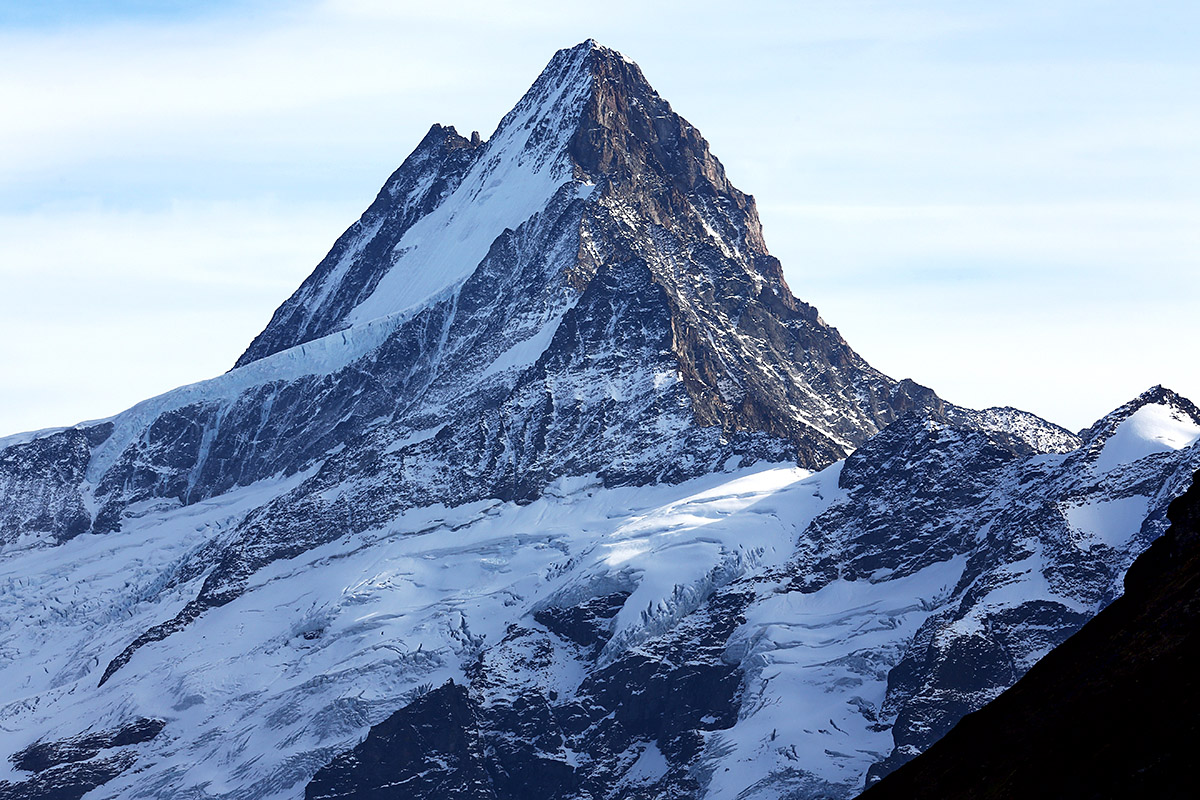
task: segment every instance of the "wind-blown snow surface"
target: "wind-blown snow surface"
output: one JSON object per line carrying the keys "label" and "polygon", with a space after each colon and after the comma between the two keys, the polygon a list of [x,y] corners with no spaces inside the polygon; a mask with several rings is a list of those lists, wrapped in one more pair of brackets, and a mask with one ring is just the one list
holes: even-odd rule
{"label": "wind-blown snow surface", "polygon": [[1102,452],[1095,464],[1095,470],[1105,472],[1155,452],[1172,452],[1188,447],[1200,438],[1200,425],[1182,410],[1166,405],[1155,404],[1144,406],[1122,421],[1104,444]]}

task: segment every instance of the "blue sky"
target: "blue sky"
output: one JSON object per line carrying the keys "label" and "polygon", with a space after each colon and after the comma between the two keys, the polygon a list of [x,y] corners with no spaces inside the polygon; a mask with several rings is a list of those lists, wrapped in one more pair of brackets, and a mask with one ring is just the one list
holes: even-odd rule
{"label": "blue sky", "polygon": [[816,306],[870,362],[895,377],[912,377],[961,405],[1016,405],[1076,429],[1159,381],[1200,401],[1200,375],[1187,346],[1200,336],[1200,105],[1199,6],[1193,3],[1041,2],[974,4],[935,2],[643,3],[522,3],[401,3],[372,0],[284,4],[241,2],[0,3],[0,394],[0,434],[110,415],[145,397],[225,370],[435,121],[488,134],[556,50],[591,36],[637,60],[655,87],[706,136],[736,185],[757,197],[769,247],[782,261],[794,293]]}
{"label": "blue sky", "polygon": [[0,23],[10,29],[38,29],[47,30],[128,22],[184,22],[236,12],[263,11],[267,6],[254,0],[209,0],[202,2],[195,0],[92,0],[84,3],[79,0],[6,0],[0,4]]}

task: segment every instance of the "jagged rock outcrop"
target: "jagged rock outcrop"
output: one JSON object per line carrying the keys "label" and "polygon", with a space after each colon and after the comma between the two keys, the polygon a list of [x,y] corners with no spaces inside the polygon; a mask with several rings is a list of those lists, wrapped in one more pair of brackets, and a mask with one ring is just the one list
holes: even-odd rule
{"label": "jagged rock outcrop", "polygon": [[[388,797],[400,786],[408,797],[465,797],[504,800],[599,797],[690,798],[702,793],[706,739],[736,722],[740,670],[722,658],[729,636],[745,620],[741,613],[752,595],[729,591],[705,604],[671,633],[633,649],[592,673],[568,695],[525,683],[531,673],[554,671],[556,656],[585,654],[592,637],[580,645],[577,625],[554,633],[513,624],[499,643],[483,653],[466,671],[468,686],[450,683],[424,694],[373,728],[364,741],[323,768],[306,787],[305,798]],[[591,602],[574,617],[597,609]]]}
{"label": "jagged rock outcrop", "polygon": [[[885,710],[896,715],[893,734],[897,749],[869,773],[872,781],[932,745],[965,714],[989,702],[1120,593],[1121,579],[1133,558],[1164,532],[1166,506],[1185,489],[1195,462],[1163,443],[1160,425],[1178,425],[1188,438],[1200,423],[1200,409],[1160,386],[1112,412],[1083,434],[1081,448],[1065,454],[1021,458],[999,446],[993,436],[926,425],[932,435],[951,438],[936,447],[956,454],[934,476],[898,467],[888,459],[903,458],[920,438],[895,427],[870,443],[892,451],[885,457],[856,452],[842,474],[860,457],[874,465],[874,479],[888,482],[857,490],[862,502],[903,510],[886,514],[852,511],[860,530],[888,531],[886,536],[870,536],[868,547],[843,552],[842,571],[863,575],[881,567],[908,571],[955,552],[969,555],[952,603],[926,621],[889,677]],[[1020,573],[1032,574],[1045,588],[1030,586],[1021,596],[1012,593]],[[946,486],[946,494],[932,495],[930,486]],[[1118,522],[1104,519],[1110,513],[1122,516]]]}
{"label": "jagged rock outcrop", "polygon": [[78,800],[90,791],[102,785],[134,765],[137,755],[129,750],[130,746],[150,741],[161,732],[165,724],[163,720],[141,718],[122,725],[116,729],[87,733],[59,741],[38,741],[12,755],[11,762],[20,773],[32,773],[15,782],[0,781],[0,797],[4,800]]}
{"label": "jagged rock outcrop", "polygon": [[305,797],[309,800],[331,800],[335,798],[357,798],[361,800],[381,800],[401,795],[414,800],[489,800],[496,797],[485,767],[486,756],[475,730],[475,715],[464,688],[450,682],[438,688],[430,690],[374,728],[361,745],[320,770],[306,788]]}

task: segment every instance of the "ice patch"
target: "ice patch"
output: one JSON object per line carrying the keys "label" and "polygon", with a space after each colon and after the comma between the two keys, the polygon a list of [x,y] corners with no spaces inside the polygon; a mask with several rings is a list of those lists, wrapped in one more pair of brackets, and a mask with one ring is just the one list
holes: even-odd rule
{"label": "ice patch", "polygon": [[400,438],[389,444],[383,453],[393,453],[411,445],[426,441],[435,437],[446,425],[442,424],[432,427],[412,432],[408,435]]}
{"label": "ice patch", "polygon": [[513,369],[522,368],[534,363],[548,347],[566,310],[548,322],[528,338],[515,344],[498,356],[492,364],[480,375],[481,379]]}
{"label": "ice patch", "polygon": [[814,593],[787,592],[768,596],[745,612],[747,621],[731,639],[725,658],[739,660],[747,673],[741,714],[734,728],[720,732],[721,768],[714,775],[706,796],[716,798],[753,796],[747,787],[761,782],[765,797],[782,797],[799,781],[840,786],[860,783],[868,767],[892,749],[891,733],[876,717],[885,697],[888,671],[901,659],[906,642],[949,595],[965,569],[967,557],[959,556],[898,579],[883,581],[837,579]]}

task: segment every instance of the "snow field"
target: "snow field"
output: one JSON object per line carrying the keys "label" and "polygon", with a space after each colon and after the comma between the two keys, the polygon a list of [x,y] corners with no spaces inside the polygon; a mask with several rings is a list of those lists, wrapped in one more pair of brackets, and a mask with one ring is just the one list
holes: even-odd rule
{"label": "snow field", "polygon": [[[794,468],[769,468],[709,476],[680,485],[604,490],[588,479],[561,480],[545,498],[524,506],[488,501],[452,508],[432,507],[407,511],[385,529],[349,536],[258,571],[244,594],[160,642],[143,647],[103,688],[95,688],[106,662],[145,629],[172,616],[195,593],[199,578],[171,587],[169,578],[189,553],[229,529],[241,514],[292,487],[295,481],[259,484],[195,506],[166,509],[129,521],[119,534],[81,536],[59,547],[13,552],[0,557],[0,617],[9,621],[0,642],[10,657],[0,668],[0,682],[23,690],[6,705],[0,748],[13,753],[41,736],[62,737],[144,715],[168,720],[162,736],[142,746],[139,766],[96,791],[98,797],[153,797],[165,786],[204,786],[208,797],[300,797],[306,778],[335,752],[350,747],[420,685],[459,678],[480,648],[499,641],[511,623],[532,624],[531,612],[550,598],[574,596],[614,581],[634,590],[616,631],[628,644],[664,628],[700,603],[715,581],[736,577],[723,564],[783,563],[800,528],[826,502],[813,495],[820,478]],[[68,615],[37,604],[19,577],[30,572],[48,576],[41,588],[47,597],[80,591]],[[565,667],[549,687],[569,697],[583,677],[582,669]]]}

